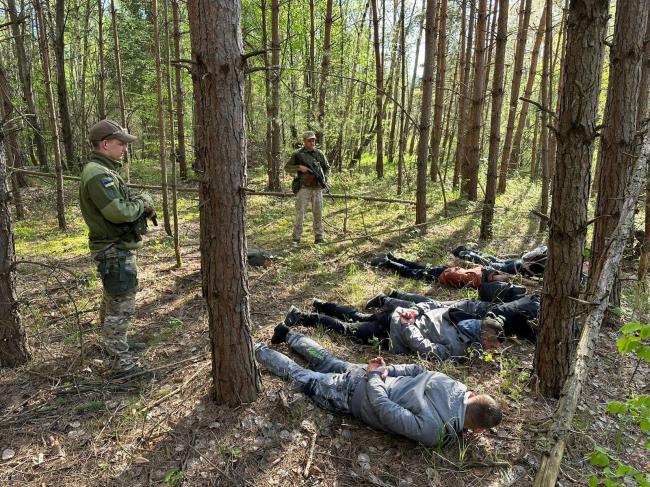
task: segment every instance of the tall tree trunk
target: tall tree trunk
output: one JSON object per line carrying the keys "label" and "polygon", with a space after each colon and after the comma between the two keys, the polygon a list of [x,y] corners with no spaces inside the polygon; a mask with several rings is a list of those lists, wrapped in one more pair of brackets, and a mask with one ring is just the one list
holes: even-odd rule
{"label": "tall tree trunk", "polygon": [[530,178],[531,181],[535,180],[538,176],[538,151],[539,129],[539,120],[540,118],[539,113],[535,113],[535,119],[533,129],[533,138],[531,146]]}
{"label": "tall tree trunk", "polygon": [[317,137],[322,147],[325,148],[323,136],[325,129],[326,101],[327,87],[327,79],[331,62],[331,41],[332,19],[333,0],[326,0],[326,10],[324,31],[323,50],[321,66],[318,105],[318,126]]}
{"label": "tall tree trunk", "polygon": [[433,123],[431,137],[431,152],[430,177],[431,181],[434,182],[439,171],[439,166],[438,161],[440,153],[440,145],[442,137],[442,124],[444,108],[444,93],[446,70],[447,8],[447,0],[440,0],[439,11],[438,45],[437,52],[437,65]]}
{"label": "tall tree trunk", "polygon": [[[531,54],[531,60],[527,83],[524,93],[524,98],[530,99],[532,94],[537,70],[537,65],[541,43],[545,34],[546,16],[546,8],[544,8],[540,21],[535,40],[533,50]],[[508,162],[508,169],[511,170],[518,167],[525,124],[529,106],[528,102],[522,101],[521,109],[515,133],[514,134],[513,143]]]}
{"label": "tall tree trunk", "polygon": [[281,170],[281,134],[282,126],[280,116],[280,50],[279,11],[280,7],[279,0],[271,0],[271,28],[272,32],[271,47],[271,62],[272,68],[270,72],[272,76],[271,91],[271,113],[272,127],[271,150],[271,163],[268,173],[268,186],[270,190],[277,191],[281,191],[281,184],[280,180]]}
{"label": "tall tree trunk", "polygon": [[[111,0],[112,29],[114,44],[114,53],[116,73],[116,85],[118,93],[119,106],[120,110],[120,120],[122,127],[126,128],[128,127],[127,122],[124,90],[122,70],[121,55],[120,45],[117,24],[117,12],[115,6],[115,1]],[[130,180],[130,160],[128,151],[125,152],[123,162],[123,172],[126,178],[127,182]]]}
{"label": "tall tree trunk", "polygon": [[39,43],[43,70],[43,74],[50,126],[52,133],[52,144],[55,157],[56,187],[56,197],[57,217],[59,229],[63,232],[67,230],[65,215],[65,211],[63,187],[62,159],[59,141],[59,133],[50,74],[50,64],[48,38],[41,4],[39,0],[34,0],[34,7],[38,25]]}
{"label": "tall tree trunk", "polygon": [[383,178],[383,120],[384,116],[383,107],[383,92],[384,88],[383,79],[383,65],[379,39],[379,19],[377,5],[377,0],[370,0],[372,12],[373,24],[374,52],[375,56],[376,86],[376,92],[375,96],[376,106],[376,115],[377,119],[376,126],[376,151],[377,151],[375,168],[378,179]]}
{"label": "tall tree trunk", "polygon": [[[316,98],[315,89],[316,83],[315,79],[316,75],[315,70],[316,61],[315,56],[315,0],[309,0],[310,23],[309,26],[309,55],[307,61],[306,86],[308,93],[308,125],[310,126],[313,119],[313,103]],[[276,6],[279,13],[279,1]]]}
{"label": "tall tree trunk", "polygon": [[98,76],[98,92],[97,96],[98,100],[98,116],[100,120],[107,118],[107,114],[105,102],[105,84],[106,74],[104,58],[104,30],[103,23],[104,17],[103,4],[103,0],[98,0],[97,4],[98,8],[98,41],[97,45],[98,53],[98,67],[99,71]]}
{"label": "tall tree trunk", "polygon": [[[413,73],[411,79],[409,91],[407,112],[411,114],[412,105],[414,96],[415,84],[417,78],[419,54],[421,41],[421,37],[423,28],[425,15],[424,15],[426,0],[422,0],[422,11],[419,24],[414,56],[414,62]],[[409,121],[407,124],[407,131],[405,140],[409,140],[409,136],[411,129],[415,129],[416,125]],[[413,137],[408,150],[409,154],[413,154],[415,137]],[[413,114],[411,117],[415,118]]]}
{"label": "tall tree trunk", "polygon": [[443,179],[446,183],[451,148],[453,136],[452,134],[453,130],[451,127],[452,112],[452,108],[456,109],[453,117],[456,122],[458,118],[457,110],[458,112],[458,103],[453,103],[456,98],[455,94],[457,87],[459,71],[459,65],[458,61],[455,65],[451,88],[447,100],[447,112],[445,118],[445,126],[441,152],[443,154],[443,162],[445,163],[445,167]]}
{"label": "tall tree trunk", "polygon": [[473,80],[472,103],[468,119],[469,127],[465,144],[465,156],[462,161],[462,178],[461,193],[470,200],[475,201],[477,197],[478,177],[480,157],[480,135],[482,111],[485,94],[485,54],[487,11],[487,0],[479,0],[476,43],[474,67],[475,71]]}
{"label": "tall tree trunk", "polygon": [[558,125],[557,166],[554,177],[548,246],[549,255],[544,278],[540,325],[535,354],[535,369],[545,394],[557,397],[569,373],[577,329],[578,303],[584,245],[586,236],[591,162],[596,131],[596,117],[602,70],[602,51],[604,47],[609,7],[608,0],[587,0],[580,2],[571,2],[567,23],[566,64]]}
{"label": "tall tree trunk", "polygon": [[[597,174],[599,185],[596,207],[596,219],[591,250],[590,280],[600,275],[611,236],[619,224],[624,195],[630,182],[635,160],[637,121],[641,77],[644,54],[644,40],[648,16],[639,14],[650,10],[650,0],[617,0],[613,44],[610,49],[609,80],[607,98],[603,120],[605,124],[601,137],[600,170]],[[620,293],[613,292],[611,299],[612,306],[619,306]]]}
{"label": "tall tree trunk", "polygon": [[507,32],[509,0],[499,0],[498,5],[499,15],[496,42],[495,67],[492,85],[492,101],[490,127],[490,136],[487,173],[486,190],[481,222],[480,239],[488,239],[492,237],[492,227],[496,194],[499,150],[501,127],[501,117],[504,89],[505,54],[507,41]]}
{"label": "tall tree trunk", "polygon": [[406,58],[405,35],[405,12],[404,1],[400,3],[401,12],[400,47],[400,98],[401,110],[400,108],[399,132],[398,162],[397,189],[397,194],[401,196],[402,192],[404,167],[404,153],[406,141],[405,136],[405,111],[404,111],[406,100]]}
{"label": "tall tree trunk", "polygon": [[23,95],[28,113],[26,117],[28,124],[33,131],[34,142],[36,147],[38,162],[43,170],[47,170],[49,166],[41,122],[36,110],[36,105],[34,100],[32,76],[30,66],[25,47],[24,37],[20,27],[20,22],[15,0],[7,0],[7,6],[11,25],[12,35],[16,51],[17,66]]}
{"label": "tall tree trunk", "polygon": [[168,190],[166,138],[165,121],[164,111],[165,103],[163,95],[162,80],[161,57],[161,50],[159,26],[158,15],[158,0],[152,0],[151,7],[152,5],[151,19],[153,27],[154,54],[156,69],[156,92],[158,107],[157,113],[158,123],[159,154],[161,173],[162,200],[164,227],[167,235],[172,236],[173,234],[171,226],[169,213]]}
{"label": "tall tree trunk", "polygon": [[[6,126],[2,123],[0,127],[0,301],[2,305],[0,309],[0,367],[15,367],[28,361],[30,357],[26,342],[25,332],[19,312],[19,305],[16,292],[16,262],[13,227],[9,205],[10,197],[7,185],[8,180],[4,140]],[[4,71],[0,79],[0,92],[7,93],[9,88],[4,77]],[[0,121],[5,122],[4,101],[0,106]]]}
{"label": "tall tree trunk", "polygon": [[56,0],[56,19],[54,45],[56,64],[57,94],[59,113],[61,124],[61,133],[65,150],[65,166],[69,169],[73,168],[75,161],[73,146],[73,138],[71,122],[68,104],[68,98],[66,77],[65,70],[64,40],[65,28],[65,5],[64,0]]}
{"label": "tall tree trunk", "polygon": [[503,194],[506,190],[509,165],[508,160],[510,154],[516,114],[516,110],[519,99],[519,95],[522,75],[525,50],[527,39],[528,28],[530,20],[532,0],[522,0],[520,4],[518,34],[513,65],[513,76],[511,89],[507,123],[501,159],[498,192]]}
{"label": "tall tree trunk", "polygon": [[[540,138],[541,154],[540,163],[542,171],[542,183],[540,203],[540,211],[543,215],[548,213],[549,179],[549,169],[550,158],[549,154],[550,136],[550,132],[547,126],[549,122],[547,109],[551,106],[550,97],[551,85],[550,81],[551,77],[552,35],[552,0],[546,0],[545,14],[546,18],[545,22],[546,28],[543,56],[543,65],[541,83],[541,105],[546,109],[541,111],[541,129]],[[547,222],[540,220],[539,225],[539,233],[544,232]]]}
{"label": "tall tree trunk", "polygon": [[265,150],[267,166],[267,189],[271,189],[272,179],[272,170],[273,165],[272,148],[272,137],[273,133],[272,116],[272,90],[271,86],[273,73],[272,72],[269,52],[267,12],[267,4],[266,0],[261,0],[261,24],[262,46],[263,53],[262,55],[265,69],[264,73],[265,89],[266,128],[265,133]]}
{"label": "tall tree trunk", "polygon": [[[246,208],[245,195],[241,188],[246,186],[246,142],[243,114],[243,95],[244,69],[240,23],[241,7],[239,2],[203,0],[190,0],[188,4],[193,57],[195,62],[192,75],[194,88],[195,115],[196,171],[200,181],[200,219],[203,290],[208,310],[215,398],[217,402],[232,405],[252,402],[261,390],[261,379],[253,356],[246,261]],[[224,133],[231,134],[226,138],[220,137]]]}
{"label": "tall tree trunk", "polygon": [[[177,135],[177,139],[176,158],[178,163],[180,176],[183,179],[187,179],[187,152],[185,140],[185,121],[184,96],[182,82],[182,66],[179,64],[175,64],[175,91]],[[180,23],[179,0],[171,0],[173,21],[174,56],[177,61],[181,58],[181,38]]]}
{"label": "tall tree trunk", "polygon": [[[464,136],[467,124],[467,114],[468,116],[467,103],[469,89],[471,61],[471,54],[473,50],[473,35],[475,15],[475,4],[474,0],[470,0],[470,14],[468,23],[466,43],[463,48],[464,53],[462,62],[461,79],[459,88],[458,117],[456,147],[454,173],[452,183],[454,189],[458,188],[458,182],[460,178],[461,166],[465,156]],[[465,17],[467,0],[463,0],[463,18]],[[464,23],[462,19],[461,36],[463,35]]]}
{"label": "tall tree trunk", "polygon": [[431,107],[433,90],[433,68],[435,52],[436,24],[436,0],[426,0],[425,47],[424,69],[422,79],[422,98],[417,156],[416,214],[416,224],[426,223],[426,204],[427,166],[428,155]]}
{"label": "tall tree trunk", "polygon": [[[648,100],[650,93],[650,11],[649,9],[645,36],[644,57],[640,87],[637,117],[637,125],[640,126],[641,122],[650,116],[648,108]],[[640,282],[645,278],[650,258],[650,170],[646,177],[645,206],[645,223],[644,228],[645,232],[637,275]]]}

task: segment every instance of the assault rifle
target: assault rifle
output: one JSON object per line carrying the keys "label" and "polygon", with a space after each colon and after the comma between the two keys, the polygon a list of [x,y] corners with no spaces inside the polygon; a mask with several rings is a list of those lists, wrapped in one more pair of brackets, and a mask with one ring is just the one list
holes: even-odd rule
{"label": "assault rifle", "polygon": [[332,195],[329,187],[326,181],[320,165],[315,164],[315,162],[308,159],[314,159],[313,157],[309,157],[303,152],[297,152],[296,157],[301,165],[305,166],[314,176],[318,184],[330,198],[334,201],[334,197]]}

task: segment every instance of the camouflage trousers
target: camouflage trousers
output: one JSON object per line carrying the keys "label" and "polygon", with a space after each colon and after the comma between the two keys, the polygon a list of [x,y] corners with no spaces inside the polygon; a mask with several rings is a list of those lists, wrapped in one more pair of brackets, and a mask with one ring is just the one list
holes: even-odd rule
{"label": "camouflage trousers", "polygon": [[309,205],[311,202],[313,217],[313,230],[315,238],[323,238],[322,214],[323,202],[322,190],[318,187],[314,188],[302,187],[296,195],[296,217],[293,232],[293,240],[300,240],[303,230],[304,216]]}
{"label": "camouflage trousers", "polygon": [[137,288],[137,276],[136,255],[135,251],[121,250],[112,247],[104,251],[91,253],[93,257],[98,263],[98,271],[102,279],[103,289],[103,296],[100,311],[101,332],[103,346],[107,353],[114,359],[113,368],[120,371],[128,370],[139,364],[137,357],[129,349],[127,338],[127,333],[135,312],[135,300]]}

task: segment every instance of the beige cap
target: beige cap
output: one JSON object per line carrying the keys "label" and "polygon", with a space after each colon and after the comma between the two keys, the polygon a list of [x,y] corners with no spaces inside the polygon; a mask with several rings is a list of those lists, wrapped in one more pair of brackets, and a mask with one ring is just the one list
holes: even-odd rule
{"label": "beige cap", "polygon": [[90,142],[98,142],[102,140],[117,139],[127,143],[137,140],[137,137],[129,134],[127,129],[121,127],[114,121],[108,119],[104,119],[93,125],[89,131],[89,137]]}
{"label": "beige cap", "polygon": [[316,139],[316,135],[314,131],[307,131],[303,133],[303,140],[312,139]]}

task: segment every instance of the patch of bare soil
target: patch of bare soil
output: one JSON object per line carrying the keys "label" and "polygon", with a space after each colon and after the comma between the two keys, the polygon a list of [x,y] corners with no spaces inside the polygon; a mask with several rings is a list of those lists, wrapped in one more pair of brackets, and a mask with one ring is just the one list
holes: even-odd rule
{"label": "patch of bare soil", "polygon": [[[496,395],[504,408],[504,421],[497,429],[477,435],[468,434],[449,450],[427,449],[412,442],[370,429],[354,418],[322,411],[301,394],[290,391],[286,383],[263,370],[264,390],[256,401],[233,410],[215,405],[211,398],[211,374],[206,316],[201,291],[196,227],[185,227],[184,267],[175,270],[171,252],[145,247],[138,258],[141,274],[133,336],[149,345],[141,357],[148,368],[156,372],[156,379],[124,382],[108,380],[110,363],[99,347],[96,326],[99,287],[86,285],[93,275],[90,257],[62,258],[44,265],[20,265],[20,296],[34,361],[24,367],[0,371],[0,445],[0,485],[7,486],[293,486],[529,486],[537,469],[555,404],[536,393],[532,372],[533,345],[510,339],[500,353],[456,365],[425,363],[467,383],[472,390]],[[638,429],[604,413],[605,402],[647,388],[648,369],[616,353],[614,329],[604,329],[568,444],[560,485],[583,485],[590,470],[587,454],[596,444],[608,446],[639,469],[649,470],[648,457],[642,457]],[[303,273],[288,273],[280,260],[271,268],[249,268],[252,317],[255,341],[269,341],[274,325],[282,320],[290,304],[310,309],[310,277]],[[341,337],[307,330],[336,355],[358,363],[378,354],[372,347],[356,345]],[[329,256],[332,273],[343,275],[351,260],[364,269],[368,255]],[[462,292],[435,288],[430,292],[447,297],[462,297]],[[384,353],[387,363],[414,360]],[[325,293],[320,297],[343,301],[345,297]],[[305,248],[305,259],[316,258]]]}

